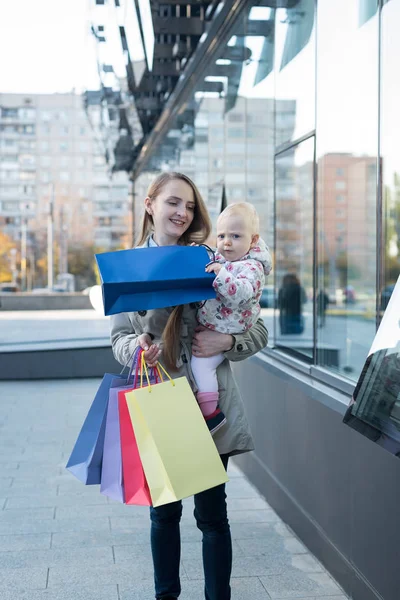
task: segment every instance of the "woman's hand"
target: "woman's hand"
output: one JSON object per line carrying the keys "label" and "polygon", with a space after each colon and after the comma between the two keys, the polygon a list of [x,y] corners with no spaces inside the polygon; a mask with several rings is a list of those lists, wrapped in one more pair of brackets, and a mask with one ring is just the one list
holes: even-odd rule
{"label": "woman's hand", "polygon": [[195,334],[192,343],[192,354],[197,357],[208,357],[216,355],[222,352],[225,352],[231,349],[235,339],[229,334],[225,334],[210,330],[199,325],[195,330]]}
{"label": "woman's hand", "polygon": [[154,367],[157,363],[159,357],[162,352],[157,344],[153,344],[150,335],[145,333],[138,336],[138,344],[144,351],[144,357],[146,362],[149,367]]}

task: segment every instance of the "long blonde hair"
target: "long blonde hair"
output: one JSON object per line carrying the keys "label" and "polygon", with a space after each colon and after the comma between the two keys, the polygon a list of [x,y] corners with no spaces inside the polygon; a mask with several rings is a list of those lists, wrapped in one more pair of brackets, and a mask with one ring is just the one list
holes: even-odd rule
{"label": "long blonde hair", "polygon": [[[177,172],[163,172],[158,175],[148,188],[147,195],[154,202],[168,181],[179,180],[186,182],[191,188],[193,192],[195,201],[194,216],[192,223],[185,233],[179,239],[178,243],[182,245],[187,245],[193,242],[200,244],[205,242],[209,236],[212,228],[211,223],[205,203],[198,189],[192,180],[184,174]],[[176,366],[178,355],[179,344],[183,306],[181,305],[174,308],[168,319],[163,334],[164,349],[163,350],[163,359],[168,370],[176,371]],[[140,238],[137,243],[137,247],[143,245],[154,230],[154,224],[152,216],[145,210],[143,218]]]}

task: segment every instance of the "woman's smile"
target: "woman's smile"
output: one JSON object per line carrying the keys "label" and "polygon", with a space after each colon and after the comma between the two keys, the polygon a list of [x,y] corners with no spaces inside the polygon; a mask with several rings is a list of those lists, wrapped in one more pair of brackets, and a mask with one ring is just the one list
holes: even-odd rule
{"label": "woman's smile", "polygon": [[185,226],[186,222],[178,219],[172,219],[171,217],[170,221],[175,225],[179,227]]}

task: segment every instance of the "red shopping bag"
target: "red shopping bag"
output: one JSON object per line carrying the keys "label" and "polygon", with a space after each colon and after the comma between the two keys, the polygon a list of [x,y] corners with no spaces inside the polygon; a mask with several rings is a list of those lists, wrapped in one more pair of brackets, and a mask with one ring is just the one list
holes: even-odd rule
{"label": "red shopping bag", "polygon": [[121,445],[122,465],[125,499],[125,504],[151,506],[152,502],[150,493],[146,478],[143,469],[129,412],[125,396],[126,390],[118,392],[118,399]]}

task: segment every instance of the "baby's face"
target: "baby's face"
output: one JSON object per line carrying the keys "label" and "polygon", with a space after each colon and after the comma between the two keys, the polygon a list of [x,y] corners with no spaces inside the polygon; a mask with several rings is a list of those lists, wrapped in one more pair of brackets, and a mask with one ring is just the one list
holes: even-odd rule
{"label": "baby's face", "polygon": [[238,214],[230,214],[219,217],[217,224],[217,246],[218,252],[224,256],[229,261],[234,261],[240,259],[249,252],[254,237],[250,223],[250,219],[246,219],[244,215]]}

